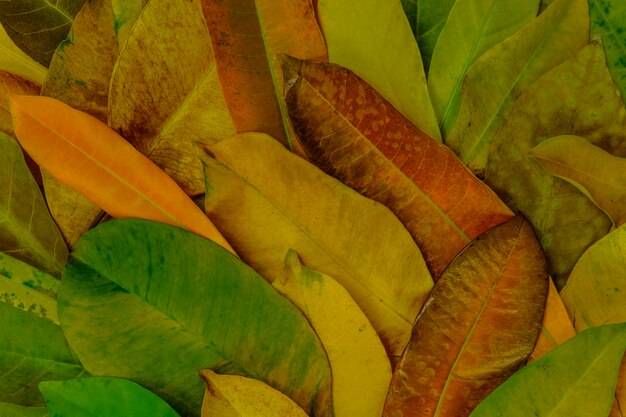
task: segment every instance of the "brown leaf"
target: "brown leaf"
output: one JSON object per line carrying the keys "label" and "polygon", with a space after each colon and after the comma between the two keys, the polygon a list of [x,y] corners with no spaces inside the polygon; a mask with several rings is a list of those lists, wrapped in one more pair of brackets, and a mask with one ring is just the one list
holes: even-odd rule
{"label": "brown leaf", "polygon": [[289,113],[307,156],[322,169],[364,195],[389,207],[404,224],[418,244],[435,279],[468,242],[490,228],[512,217],[512,213],[491,190],[466,169],[450,150],[419,130],[372,88],[356,75],[348,70],[332,64],[305,62],[285,57],[283,61],[283,70],[289,87],[286,98]]}
{"label": "brown leaf", "polygon": [[519,368],[530,354],[537,338],[548,291],[548,276],[546,262],[531,226],[523,217],[518,216],[490,230],[474,241],[447,267],[416,320],[411,339],[394,373],[384,412],[386,417],[447,415],[458,417],[467,416],[478,403]]}

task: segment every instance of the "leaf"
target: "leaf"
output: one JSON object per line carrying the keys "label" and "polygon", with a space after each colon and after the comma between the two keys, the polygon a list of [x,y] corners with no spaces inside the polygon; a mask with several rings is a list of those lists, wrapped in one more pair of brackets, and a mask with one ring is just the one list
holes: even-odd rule
{"label": "leaf", "polygon": [[383,415],[397,417],[414,415],[415,408],[419,407],[420,415],[427,416],[452,415],[460,417],[469,415],[478,403],[519,368],[530,354],[537,338],[548,291],[548,276],[545,260],[530,224],[520,215],[493,228],[471,243],[446,269],[427,300],[415,323],[410,342],[395,369]]}
{"label": "leaf", "polygon": [[8,403],[0,403],[0,414],[12,417],[48,417],[48,410],[44,407],[29,407]]}
{"label": "leaf", "polygon": [[310,325],[294,306],[281,296],[255,272],[221,247],[186,231],[166,225],[137,219],[107,221],[88,232],[77,242],[64,274],[59,294],[59,315],[64,332],[86,368],[94,375],[117,376],[133,380],[162,397],[182,415],[199,416],[204,388],[197,376],[198,369],[211,368],[218,372],[250,376],[264,381],[288,395],[306,411],[318,416],[330,416],[330,372],[326,355]]}
{"label": "leaf", "polygon": [[307,415],[301,408],[288,397],[260,381],[236,375],[219,375],[209,369],[204,369],[200,374],[205,380],[207,387],[202,407],[202,417],[306,417]]}
{"label": "leaf", "polygon": [[539,0],[519,0],[504,2],[496,0],[458,0],[453,5],[433,52],[428,81],[428,86],[434,109],[444,139],[450,133],[461,105],[461,85],[464,76],[470,66],[481,54],[510,36],[536,16]]}
{"label": "leaf", "polygon": [[346,67],[361,77],[375,89],[422,131],[440,141],[441,137],[429,95],[420,52],[405,18],[399,1],[361,0],[356,8],[353,1],[345,0],[318,0],[318,12],[322,31],[326,40],[330,62]]}
{"label": "leaf", "polygon": [[47,319],[58,325],[58,320],[56,300],[58,285],[59,281],[53,277],[31,266],[0,252],[0,301],[8,304],[42,318]]}
{"label": "leaf", "polygon": [[429,69],[432,55],[438,40],[452,8],[456,0],[417,0],[417,37],[426,72],[429,73]]}
{"label": "leaf", "polygon": [[[497,130],[508,118],[513,100],[526,88],[548,70],[572,57],[589,42],[589,25],[587,0],[556,0],[549,8],[515,34],[483,54],[468,71],[464,79],[461,97],[461,106],[456,122],[445,143],[452,148],[462,161],[474,171],[480,173],[484,171],[488,155]],[[494,74],[497,74],[497,82],[494,82]]]}
{"label": "leaf", "polygon": [[583,332],[537,361],[521,370],[502,385],[477,407],[471,416],[478,417],[500,415],[515,417],[558,415],[576,417],[607,416],[610,410],[619,367],[626,345],[626,326],[623,324],[598,327]]}
{"label": "leaf", "polygon": [[417,39],[417,15],[418,11],[417,4],[418,0],[401,0],[401,3],[408,21],[412,31],[414,35]]}
{"label": "leaf", "polygon": [[537,360],[556,347],[573,337],[576,333],[562,300],[551,278],[550,281],[549,290],[540,333],[534,349],[529,358],[529,362]]}
{"label": "leaf", "polygon": [[617,323],[626,322],[626,312],[623,301],[624,280],[626,269],[626,227],[622,226],[616,229],[590,247],[580,258],[574,268],[567,283],[561,292],[561,296],[573,321],[577,331],[609,323]]}
{"label": "leaf", "polygon": [[2,324],[0,335],[0,402],[8,402],[28,406],[44,406],[43,399],[39,393],[37,386],[40,381],[51,380],[61,380],[83,376],[87,374],[69,348],[60,327],[50,321],[13,307],[0,301],[0,320]]}
{"label": "leaf", "polygon": [[47,210],[42,195],[25,162],[19,145],[10,137],[0,132],[0,203],[0,250],[57,277],[61,276],[68,254],[62,238]]}
{"label": "leaf", "polygon": [[403,223],[419,246],[435,281],[452,259],[473,239],[486,230],[512,217],[511,213],[492,191],[471,174],[449,149],[423,134],[387,102],[372,88],[350,71],[335,65],[285,59],[283,67],[291,86],[286,99],[295,130],[309,159],[328,173],[364,195],[388,206]]}
{"label": "leaf", "polygon": [[113,217],[138,217],[182,226],[227,248],[231,248],[210,221],[171,179],[106,125],[95,118],[72,108],[57,100],[45,97],[23,96],[11,96],[11,107],[16,134],[22,146],[40,166],[57,179],[86,195]]}
{"label": "leaf", "polygon": [[570,135],[564,135],[548,139],[538,145],[530,151],[530,156],[538,160],[551,174],[563,179],[573,185],[590,199],[610,217],[616,226],[620,226],[626,222],[626,160],[615,156],[592,144],[582,137]]}
{"label": "leaf", "polygon": [[236,133],[221,91],[210,40],[202,15],[199,0],[185,1],[152,0],[145,8],[137,23],[133,28],[115,66],[111,81],[108,124],[174,179],[188,195],[195,195],[204,193],[202,168],[193,150],[193,142],[211,143]]}
{"label": "leaf", "polygon": [[157,396],[134,382],[119,378],[109,377],[91,377],[62,381],[47,381],[40,383],[39,387],[45,399],[48,410],[56,417],[89,417],[112,416],[137,417],[149,416],[158,417],[180,417],[167,403]]}
{"label": "leaf", "polygon": [[626,10],[622,2],[611,0],[589,0],[589,9],[591,26],[590,30],[592,38],[600,37],[606,54],[608,67],[613,77],[621,92],[623,98],[626,96],[626,63],[623,58],[626,53],[626,38],[625,29]]}
{"label": "leaf", "polygon": [[9,72],[0,71],[0,131],[4,132],[9,135],[14,135],[14,132],[11,119],[8,96],[10,94],[39,95],[40,87],[36,84],[24,78]]}
{"label": "leaf", "polygon": [[43,83],[46,76],[47,69],[32,59],[16,46],[6,32],[3,26],[0,23],[0,70],[10,72],[39,84]]}
{"label": "leaf", "polygon": [[390,355],[399,355],[409,339],[412,323],[432,285],[432,280],[417,246],[395,216],[383,206],[365,198],[280,146],[269,136],[258,133],[248,133],[235,136],[211,147],[203,160],[207,184],[205,209],[236,248],[242,259],[271,282],[285,275],[283,254],[289,249],[295,250],[307,266],[332,277],[347,290],[367,316],[378,333]]}
{"label": "leaf", "polygon": [[333,405],[335,417],[349,416],[372,417],[380,417],[391,377],[391,367],[383,345],[367,318],[346,290],[331,277],[307,268],[301,264],[296,252],[289,250],[285,259],[286,275],[273,281],[273,286],[301,310],[317,334],[328,356],[333,378]]}
{"label": "leaf", "polygon": [[222,90],[237,132],[257,131],[269,134],[291,148],[295,146],[282,99],[280,72],[275,56],[279,54],[286,54],[298,56],[304,59],[325,59],[327,54],[323,38],[315,18],[315,13],[310,0],[255,0],[203,0],[202,4],[205,20],[210,33]]}
{"label": "leaf", "polygon": [[611,225],[609,218],[572,185],[549,174],[541,165],[528,154],[536,145],[551,137],[564,134],[583,135],[592,143],[618,156],[626,157],[626,148],[623,144],[626,139],[626,112],[607,69],[602,48],[597,42],[593,42],[574,57],[544,75],[523,93],[516,101],[506,122],[495,137],[488,163],[485,180],[513,210],[523,212],[533,225],[546,254],[551,274],[558,288],[562,288],[571,269],[587,247],[607,233]]}
{"label": "leaf", "polygon": [[17,0],[5,0],[0,3],[0,21],[8,35],[19,48],[40,64],[47,68],[58,44],[66,38],[74,17],[88,0],[59,0],[52,3],[47,0],[33,0],[29,1]]}

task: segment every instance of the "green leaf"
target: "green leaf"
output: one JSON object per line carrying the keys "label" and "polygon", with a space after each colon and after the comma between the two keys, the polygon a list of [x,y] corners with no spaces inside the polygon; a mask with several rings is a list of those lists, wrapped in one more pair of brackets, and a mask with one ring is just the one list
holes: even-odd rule
{"label": "green leaf", "polygon": [[626,157],[626,113],[623,102],[615,89],[606,65],[602,47],[596,42],[592,42],[572,59],[549,71],[519,96],[504,124],[495,136],[486,171],[486,183],[495,190],[510,208],[524,213],[535,229],[548,259],[550,272],[558,288],[562,288],[571,269],[587,247],[606,234],[611,226],[610,219],[586,197],[572,185],[549,174],[528,152],[538,144],[554,136],[564,134],[583,135],[592,143],[618,156]]}
{"label": "green leaf", "polygon": [[622,97],[626,97],[626,11],[625,2],[617,0],[589,0],[589,9],[591,25],[591,37],[601,37],[606,55],[609,69],[622,94]]}
{"label": "green leaf", "polygon": [[39,388],[45,399],[47,407],[53,417],[102,417],[106,416],[129,417],[180,417],[177,413],[162,399],[134,382],[119,378],[109,377],[91,377],[57,382],[47,381],[39,384]]}
{"label": "green leaf", "polygon": [[612,155],[579,136],[564,135],[549,139],[541,143],[531,150],[530,155],[541,162],[544,167],[552,174],[569,182],[606,212],[616,226],[620,226],[626,222],[626,160]]}
{"label": "green leaf", "polygon": [[436,139],[442,140],[430,99],[420,52],[399,2],[384,0],[361,0],[356,7],[352,0],[318,0],[318,10],[321,27],[327,43],[329,60],[353,71],[371,85],[395,107],[424,132]]}
{"label": "green leaf", "polygon": [[0,323],[2,323],[0,335],[0,402],[9,402],[21,405],[32,406],[42,406],[44,402],[37,388],[39,382],[47,380],[58,380],[69,379],[87,375],[85,371],[70,350],[60,327],[54,323],[13,307],[0,301]]}
{"label": "green leaf", "polygon": [[429,69],[432,55],[450,12],[456,0],[417,0],[417,38],[426,73],[430,73]]}
{"label": "green leaf", "polygon": [[412,31],[415,37],[417,38],[417,0],[401,0],[402,6]]}
{"label": "green leaf", "polygon": [[0,403],[0,415],[10,417],[48,417],[48,410],[44,407],[30,407],[24,406],[8,403]]}
{"label": "green leaf", "polygon": [[428,85],[436,115],[444,138],[449,134],[461,105],[461,85],[465,74],[472,63],[484,52],[507,38],[536,16],[539,0],[517,0],[504,2],[499,0],[457,0],[453,6],[433,52],[428,81]]}
{"label": "green leaf", "polygon": [[0,25],[0,70],[4,71],[8,71],[40,84],[44,81],[47,71],[45,67],[35,61],[31,58],[15,45],[2,25]]}
{"label": "green leaf", "polygon": [[364,312],[378,333],[390,355],[399,355],[409,339],[413,322],[433,283],[417,245],[399,221],[386,207],[364,197],[305,161],[289,152],[271,137],[256,132],[234,136],[210,147],[208,155],[203,157],[207,186],[205,207],[208,215],[244,260],[268,280],[273,281],[285,275],[282,255],[292,248],[301,256],[302,262],[310,268],[331,276],[347,290]]}
{"label": "green leaf", "polygon": [[20,49],[45,67],[49,65],[57,45],[67,37],[74,17],[88,0],[59,0],[52,2],[48,0],[5,0],[0,3],[0,21],[9,36]]}
{"label": "green leaf", "polygon": [[626,322],[626,310],[623,293],[626,287],[626,225],[616,229],[590,247],[580,258],[574,268],[567,283],[561,292],[561,296],[575,327],[578,331],[591,327],[609,323],[617,323]]}
{"label": "green leaf", "polygon": [[67,249],[60,233],[50,216],[41,193],[24,160],[21,148],[16,141],[0,131],[0,250],[55,276],[60,277],[68,255]]}
{"label": "green leaf", "polygon": [[211,368],[220,373],[240,374],[262,380],[290,396],[304,409],[318,417],[330,412],[330,373],[328,361],[317,337],[306,320],[294,306],[281,296],[259,275],[223,248],[194,234],[171,226],[142,220],[127,219],[107,222],[88,232],[77,242],[64,274],[59,294],[59,318],[70,343],[87,369],[94,375],[116,376],[131,379],[161,396],[183,415],[199,416],[204,390],[203,385],[197,374],[201,368]]}
{"label": "green leaf", "polygon": [[59,281],[53,277],[27,264],[0,252],[0,301],[4,302],[22,310],[32,313],[37,316],[51,321],[58,325],[58,320],[56,300]]}
{"label": "green leaf", "polygon": [[573,417],[608,416],[613,401],[619,367],[626,347],[626,323],[592,328],[581,333],[553,350],[537,361],[519,371],[497,389],[474,410],[470,417],[486,417],[499,416],[516,417],[539,416],[564,416]]}
{"label": "green leaf", "polygon": [[556,0],[547,10],[515,34],[483,54],[468,71],[463,83],[461,99],[461,107],[455,124],[446,140],[446,144],[454,150],[463,162],[475,172],[482,174],[486,164],[489,151],[496,131],[506,120],[513,101],[521,91],[553,67],[572,57],[589,42],[589,22],[587,0]]}

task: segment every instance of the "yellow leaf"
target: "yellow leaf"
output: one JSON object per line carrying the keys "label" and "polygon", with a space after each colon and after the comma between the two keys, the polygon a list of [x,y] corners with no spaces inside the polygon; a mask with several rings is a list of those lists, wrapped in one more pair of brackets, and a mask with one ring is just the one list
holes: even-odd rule
{"label": "yellow leaf", "polygon": [[0,70],[9,71],[40,84],[43,83],[47,73],[47,69],[31,58],[15,45],[2,25],[0,25]]}
{"label": "yellow leaf", "polygon": [[52,98],[31,96],[10,96],[10,103],[16,135],[22,146],[39,165],[60,181],[83,193],[111,215],[118,218],[138,217],[186,228],[219,244],[232,251],[230,247],[210,221],[175,183],[154,164],[98,119],[74,109]]}
{"label": "yellow leaf", "polygon": [[344,288],[329,276],[309,269],[302,265],[295,251],[290,250],[285,258],[286,273],[283,277],[274,281],[273,286],[299,308],[312,325],[328,355],[333,379],[332,388],[334,413],[335,417],[380,417],[391,378],[391,367],[384,348],[378,336],[365,315]]}
{"label": "yellow leaf", "polygon": [[209,369],[204,369],[200,373],[206,384],[207,388],[202,406],[202,417],[307,417],[306,413],[294,402],[290,398],[261,381],[236,375],[219,375]]}

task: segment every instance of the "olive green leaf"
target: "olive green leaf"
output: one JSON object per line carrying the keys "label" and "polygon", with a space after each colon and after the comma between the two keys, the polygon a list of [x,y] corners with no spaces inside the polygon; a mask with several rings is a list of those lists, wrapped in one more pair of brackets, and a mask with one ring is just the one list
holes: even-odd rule
{"label": "olive green leaf", "polygon": [[48,409],[54,417],[104,417],[108,416],[129,417],[180,417],[177,413],[162,399],[134,382],[120,378],[110,377],[90,377],[63,381],[47,381],[39,383],[39,388],[44,397]]}
{"label": "olive green leaf", "polygon": [[327,43],[329,60],[351,70],[365,80],[419,128],[430,136],[441,141],[441,136],[428,91],[426,78],[419,50],[406,19],[400,3],[396,1],[364,0],[359,1],[358,6],[351,0],[318,0],[318,10],[321,27]]}
{"label": "olive green leaf", "polygon": [[302,314],[254,271],[225,249],[197,235],[168,225],[136,219],[123,219],[104,223],[83,235],[76,244],[64,273],[59,292],[59,317],[65,334],[86,368],[94,375],[116,376],[131,379],[162,397],[182,415],[199,416],[204,392],[203,384],[197,374],[200,369],[211,368],[220,373],[234,373],[259,379],[288,395],[306,411],[316,416],[330,416],[330,371],[328,361],[319,340]]}
{"label": "olive green leaf", "polygon": [[0,70],[5,71],[9,71],[17,75],[28,79],[39,84],[43,83],[47,72],[46,68],[31,58],[15,45],[2,25],[0,25]]}
{"label": "olive green leaf", "polygon": [[484,52],[510,36],[536,16],[539,0],[517,0],[504,2],[499,0],[457,0],[453,6],[433,52],[428,79],[428,85],[434,108],[444,138],[449,134],[461,105],[461,85],[465,74],[472,63]]}
{"label": "olive green leaf", "polygon": [[586,330],[553,350],[537,361],[519,371],[498,388],[475,409],[470,417],[486,417],[499,416],[516,417],[539,416],[561,416],[576,417],[607,416],[611,408],[619,369],[626,345],[626,324],[596,327]]}
{"label": "olive green leaf", "polygon": [[28,406],[43,406],[44,402],[37,388],[39,382],[47,380],[58,380],[69,379],[88,375],[70,350],[60,327],[50,321],[0,302],[0,366],[0,402],[8,402]]}
{"label": "olive green leaf", "polygon": [[301,256],[302,262],[310,268],[331,276],[347,290],[372,323],[390,355],[399,355],[409,339],[413,322],[433,283],[417,245],[396,217],[384,206],[364,197],[302,159],[289,152],[270,136],[258,133],[248,133],[235,136],[210,147],[203,159],[207,184],[205,208],[209,216],[244,260],[271,282],[285,275],[283,256],[290,247]]}
{"label": "olive green leaf", "polygon": [[565,181],[551,175],[529,153],[536,145],[552,137],[565,134],[582,135],[592,143],[618,156],[626,157],[626,111],[606,66],[603,50],[599,43],[593,41],[573,58],[548,72],[522,93],[515,103],[507,120],[495,136],[486,171],[486,183],[493,188],[511,209],[521,211],[533,224],[547,257],[551,274],[558,288],[562,288],[571,269],[587,247],[606,234],[611,226],[611,220],[576,188]]}
{"label": "olive green leaf", "polygon": [[44,407],[31,407],[8,403],[4,403],[0,402],[0,415],[10,417],[48,417],[48,410]]}
{"label": "olive green leaf", "polygon": [[418,0],[401,0],[401,3],[410,26],[413,33],[417,38],[417,4]]}
{"label": "olive green leaf", "polygon": [[484,53],[469,69],[464,80],[461,97],[461,107],[455,124],[444,142],[455,151],[462,161],[478,174],[483,173],[493,138],[498,128],[506,121],[513,102],[520,92],[553,67],[572,57],[589,42],[589,21],[587,0],[556,0],[547,10],[509,38]]}
{"label": "olive green leaf", "polygon": [[430,68],[431,58],[441,33],[445,25],[452,7],[456,0],[416,0],[417,4],[417,13],[416,17],[417,21],[417,38],[426,73],[430,73]]}
{"label": "olive green leaf", "polygon": [[59,0],[52,2],[48,0],[5,0],[0,3],[0,22],[13,42],[28,55],[45,67],[49,65],[57,45],[66,38],[70,29],[73,19],[87,0]]}
{"label": "olive green leaf", "polygon": [[1,252],[0,253],[0,301],[29,312],[37,316],[51,321],[58,325],[58,319],[56,299],[59,280],[29,265]]}
{"label": "olive green leaf", "polygon": [[67,249],[60,233],[49,214],[40,190],[27,166],[19,144],[12,138],[0,131],[0,250],[59,278],[68,255]]}
{"label": "olive green leaf", "polygon": [[626,52],[626,7],[623,1],[615,0],[589,0],[589,8],[591,27],[591,37],[601,37],[609,69],[622,94],[622,97],[626,97],[626,62],[625,58]]}

